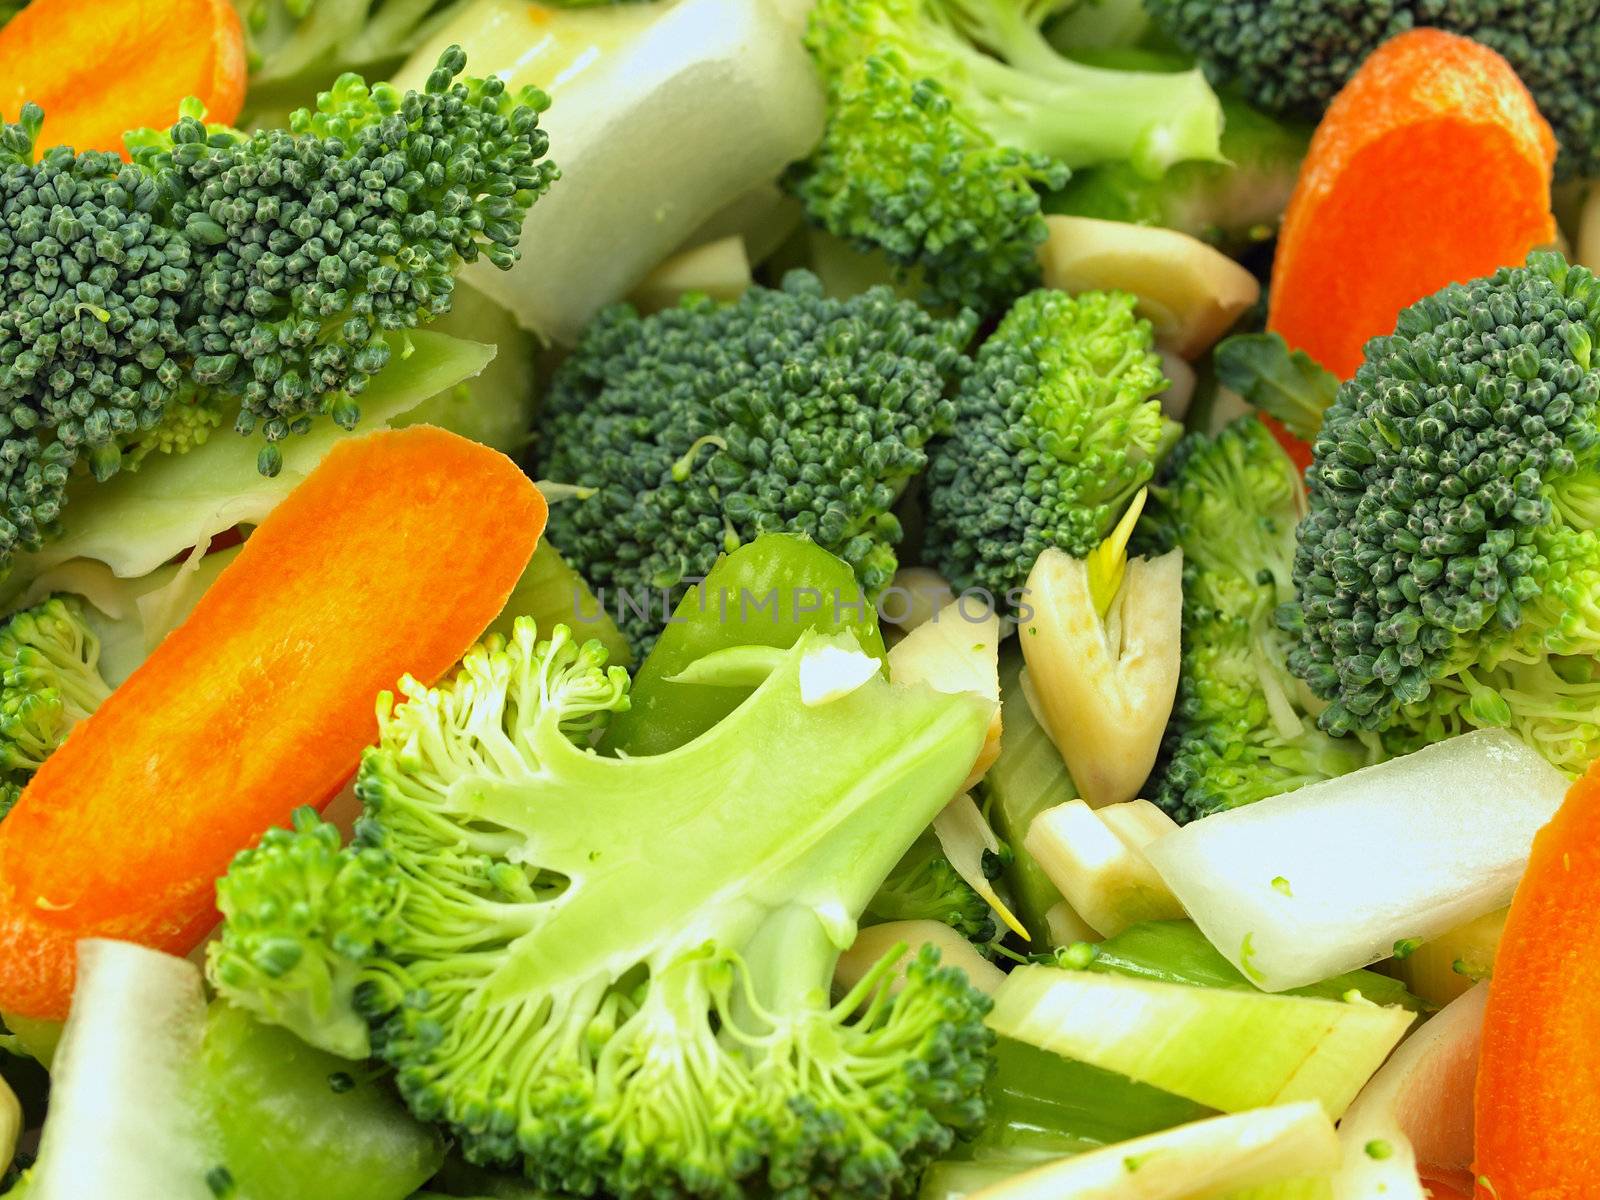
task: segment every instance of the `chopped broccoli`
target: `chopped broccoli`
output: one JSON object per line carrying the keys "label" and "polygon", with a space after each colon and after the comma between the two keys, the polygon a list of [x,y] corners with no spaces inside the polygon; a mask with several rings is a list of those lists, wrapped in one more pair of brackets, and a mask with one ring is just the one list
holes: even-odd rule
{"label": "chopped broccoli", "polygon": [[1106,164],[1077,172],[1064,188],[1044,200],[1045,211],[1176,229],[1233,252],[1272,238],[1293,191],[1309,141],[1310,130],[1296,123],[1284,123],[1265,115],[1236,98],[1224,95],[1221,102],[1226,122],[1220,145],[1225,162],[1182,162],[1153,179],[1128,163]]}
{"label": "chopped broccoli", "polygon": [[645,318],[625,304],[603,311],[555,375],[535,429],[534,454],[541,477],[594,489],[593,494],[552,507],[548,536],[614,612],[635,650],[648,650],[686,581],[703,578],[721,554],[764,532],[800,532],[850,564],[870,598],[890,583],[901,526],[891,510],[902,489],[926,464],[925,444],[949,429],[953,408],[943,391],[968,365],[961,352],[973,332],[971,316],[937,320],[881,287],[847,300],[828,299],[814,275],[792,271],[779,289],[753,288],[732,305],[690,296],[679,307]]}
{"label": "chopped broccoli", "polygon": [[1319,721],[1328,731],[1375,730],[1401,751],[1476,727],[1509,726],[1559,767],[1578,773],[1600,752],[1600,682],[1594,664],[1600,641],[1600,365],[1593,360],[1600,320],[1600,281],[1555,253],[1534,253],[1523,266],[1439,291],[1401,312],[1394,335],[1372,339],[1356,376],[1341,387],[1314,445],[1308,517],[1301,526],[1293,573],[1295,596],[1282,621],[1299,638],[1289,664],[1328,705]]}
{"label": "chopped broccoli", "polygon": [[1525,82],[1563,147],[1557,171],[1564,176],[1592,176],[1600,169],[1600,11],[1591,0],[1391,0],[1377,5],[1360,0],[1147,0],[1155,21],[1198,58],[1215,84],[1237,83],[1251,100],[1269,110],[1316,118],[1373,49],[1390,37],[1416,26],[1431,26],[1473,38],[1502,54]]}
{"label": "chopped broccoli", "polygon": [[546,98],[530,89],[513,98],[497,80],[456,80],[465,58],[452,48],[421,92],[406,94],[347,75],[287,129],[246,134],[206,127],[192,110],[168,131],[130,134],[133,163],[108,153],[50,149],[37,164],[32,157],[45,114],[25,104],[19,123],[0,126],[0,449],[0,563],[19,548],[37,549],[58,530],[66,483],[80,461],[101,481],[155,449],[191,447],[225,417],[243,432],[263,432],[262,469],[270,475],[282,461],[276,443],[324,413],[347,429],[360,417],[356,396],[392,356],[386,334],[410,329],[450,310],[456,267],[483,256],[502,268],[514,261],[522,214],[555,176],[537,120]]}
{"label": "chopped broccoli", "polygon": [[859,244],[879,246],[899,267],[919,267],[932,294],[945,301],[994,309],[1038,282],[1037,247],[1046,237],[1038,191],[1063,187],[1073,166],[1125,161],[1152,177],[1179,160],[1220,158],[1221,110],[1216,97],[1197,70],[1179,74],[1108,70],[1080,65],[1055,52],[1038,27],[1068,5],[1060,0],[820,0],[812,11],[806,40],[827,88],[829,112],[823,140],[811,159],[795,168],[790,181],[814,223]]}
{"label": "chopped broccoli", "polygon": [[[356,786],[366,810],[342,867],[393,885],[400,901],[378,950],[358,963],[357,1004],[413,1113],[449,1126],[470,1162],[518,1165],[536,1186],[579,1196],[602,1190],[621,1198],[910,1195],[921,1166],[981,1120],[989,1047],[987,1000],[925,950],[892,996],[893,953],[851,993],[829,1005],[831,970],[871,895],[958,785],[983,741],[993,707],[973,694],[945,695],[872,677],[847,695],[807,705],[801,681],[819,658],[858,651],[850,634],[804,636],[745,705],[689,745],[667,754],[607,760],[585,747],[598,726],[627,703],[628,678],[594,641],[581,646],[559,625],[545,642],[527,619],[468,653],[455,677],[434,689],[407,680],[402,701],[380,703],[380,743],[366,754]],[[340,954],[330,934],[353,918],[323,891],[320,905],[292,862],[268,877],[263,858],[294,859],[300,841],[324,838],[309,819],[240,862],[255,882],[238,892],[213,961],[213,978],[233,997],[230,962],[246,958],[245,987],[298,989],[291,971],[273,980],[272,922],[311,958]],[[294,1002],[281,997],[251,1007],[284,1011]],[[373,890],[354,889],[361,921]]]}
{"label": "chopped broccoli", "polygon": [[1291,433],[1309,444],[1321,428],[1325,413],[1337,394],[1339,380],[1302,350],[1290,350],[1280,333],[1241,333],[1224,340],[1213,352],[1217,379],[1253,407],[1279,421]]}
{"label": "chopped broccoli", "polygon": [[99,671],[99,640],[87,623],[77,599],[56,597],[7,618],[0,628],[0,818],[9,811],[30,778],[65,739],[75,725],[94,712],[112,691]]}
{"label": "chopped broccoli", "polygon": [[0,0],[0,27],[4,26],[27,6],[29,0]]}
{"label": "chopped broccoli", "polygon": [[990,906],[958,873],[944,854],[936,837],[930,832],[922,835],[896,866],[868,903],[864,914],[876,921],[933,920],[947,925],[982,948],[995,941],[997,931]]}
{"label": "chopped broccoli", "polygon": [[1155,772],[1151,799],[1179,821],[1187,821],[1346,773],[1374,761],[1372,749],[1356,739],[1335,737],[1317,728],[1302,689],[1286,665],[1293,639],[1275,626],[1278,606],[1290,598],[1296,527],[1305,506],[1298,470],[1259,419],[1245,415],[1211,438],[1193,434],[1174,453],[1169,481],[1155,492],[1155,513],[1148,519],[1185,553],[1182,667],[1178,693]]}
{"label": "chopped broccoli", "polygon": [[926,557],[957,590],[984,588],[1000,603],[1012,608],[1040,552],[1052,547],[1083,558],[1101,542],[1180,436],[1178,427],[1164,416],[1156,396],[1166,386],[1148,322],[1134,315],[1135,298],[1121,293],[1070,294],[1041,288],[1020,299],[977,353],[975,370],[962,382],[956,400],[955,432],[933,449],[927,494]]}

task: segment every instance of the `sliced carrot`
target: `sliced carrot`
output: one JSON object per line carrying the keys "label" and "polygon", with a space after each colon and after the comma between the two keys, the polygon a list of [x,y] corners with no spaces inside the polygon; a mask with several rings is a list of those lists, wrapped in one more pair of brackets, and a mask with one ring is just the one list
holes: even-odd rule
{"label": "sliced carrot", "polygon": [[124,132],[145,127],[164,128],[177,120],[181,103],[191,95],[205,103],[210,121],[232,125],[242,109],[248,72],[242,25],[231,0],[34,0],[0,31],[0,114],[15,121],[24,102],[36,102],[46,111],[39,148],[59,145],[122,152]]}
{"label": "sliced carrot", "polygon": [[0,828],[0,1010],[39,1018],[65,1016],[73,983],[74,943],[81,937],[119,937],[178,954],[189,952],[215,922],[212,887],[235,853],[302,804],[323,804],[339,790],[376,734],[375,698],[407,672],[430,681],[446,672],[498,614],[532,554],[547,515],[541,494],[509,458],[439,429],[420,426],[344,441],[267,517],[187,619],[44,764]]}
{"label": "sliced carrot", "polygon": [[1314,137],[1280,233],[1270,295],[1268,325],[1341,378],[1353,376],[1369,338],[1392,333],[1400,310],[1452,282],[1462,282],[1523,261],[1529,250],[1556,238],[1549,194],[1557,143],[1526,88],[1499,54],[1471,40],[1429,28],[1400,34],[1373,52],[1330,106]]}
{"label": "sliced carrot", "polygon": [[1578,1200],[1595,1195],[1600,1171],[1600,1056],[1595,1049],[1600,1027],[1600,765],[1599,761],[1570,790],[1562,808],[1536,838],[1529,864],[1514,898],[1496,960],[1486,1011],[1476,1095],[1475,1166],[1479,1200]]}

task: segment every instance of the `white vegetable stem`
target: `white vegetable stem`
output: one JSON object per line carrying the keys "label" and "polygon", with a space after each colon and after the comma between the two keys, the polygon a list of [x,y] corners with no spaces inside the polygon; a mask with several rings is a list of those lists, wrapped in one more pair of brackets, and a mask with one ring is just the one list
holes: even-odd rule
{"label": "white vegetable stem", "polygon": [[836,991],[845,994],[858,983],[887,955],[898,947],[905,947],[897,959],[897,967],[890,986],[896,992],[903,986],[906,966],[926,944],[939,949],[941,965],[959,967],[976,989],[991,995],[1005,978],[1004,973],[981,955],[967,939],[949,926],[935,920],[907,920],[882,923],[861,929],[851,947],[842,954],[835,968],[834,979]]}
{"label": "white vegetable stem", "polygon": [[823,129],[823,95],[812,64],[788,16],[774,0],[680,0],[675,4],[558,11],[518,0],[484,0],[467,6],[413,57],[400,79],[408,85],[424,77],[444,47],[455,41],[467,50],[469,74],[498,74],[514,87],[532,84],[549,92],[553,105],[541,119],[562,177],[534,207],[522,228],[522,260],[508,273],[483,262],[467,269],[464,276],[515,314],[524,327],[570,345],[599,308],[626,295],[715,214],[810,151]]}
{"label": "white vegetable stem", "polygon": [[1340,1148],[1331,1122],[1316,1104],[1298,1103],[1208,1119],[1109,1146],[1044,1166],[973,1193],[969,1200],[1213,1200],[1255,1188],[1326,1173],[1336,1166]]}
{"label": "white vegetable stem", "polygon": [[122,1200],[215,1200],[205,1175],[212,1166],[192,1096],[190,1074],[198,1061],[206,1008],[199,969],[187,961],[129,943],[87,939],[78,943],[78,973],[71,1013],[54,1064],[49,1112],[29,1193],[30,1200],[88,1200],[107,1196]]}
{"label": "white vegetable stem", "polygon": [[999,757],[1002,728],[998,666],[1000,620],[991,607],[977,607],[966,601],[952,601],[911,631],[890,649],[887,658],[891,681],[898,683],[924,683],[942,693],[974,692],[994,702],[995,709],[986,741],[963,786],[963,792],[976,784]]}
{"label": "white vegetable stem", "polygon": [[1298,987],[1390,957],[1397,942],[1432,938],[1508,903],[1525,866],[1535,833],[1558,809],[1569,783],[1562,774],[1508,732],[1480,730],[1349,775],[1199,820],[1151,844],[1145,853],[1214,945],[1257,985],[1272,992]]}
{"label": "white vegetable stem", "polygon": [[1144,855],[1144,846],[1178,827],[1169,816],[1148,801],[1138,800],[1094,810],[1080,800],[1073,800],[1041,812],[1031,824],[1023,846],[1061,892],[1073,911],[1102,937],[1110,937],[1141,921],[1182,918],[1185,911]]}
{"label": "white vegetable stem", "polygon": [[933,821],[932,828],[949,863],[968,885],[989,904],[993,911],[1005,925],[1025,940],[1031,940],[1031,935],[1003,901],[983,870],[984,852],[998,853],[1001,844],[969,793],[963,793],[951,801]]}
{"label": "white vegetable stem", "polygon": [[1346,1113],[1339,1130],[1344,1162],[1335,1180],[1335,1200],[1428,1200],[1418,1175],[1419,1164],[1450,1173],[1469,1173],[1474,1149],[1474,1089],[1488,986],[1481,983],[1441,1011],[1406,1041],[1366,1086]]}
{"label": "white vegetable stem", "polygon": [[1178,550],[1153,560],[1129,559],[1120,585],[1103,614],[1095,600],[1089,563],[1053,549],[1041,554],[1027,580],[1027,601],[1033,615],[1019,622],[1019,635],[1036,715],[1060,751],[1083,798],[1094,808],[1133,799],[1151,771],[1173,703],[1179,675],[1182,557]]}

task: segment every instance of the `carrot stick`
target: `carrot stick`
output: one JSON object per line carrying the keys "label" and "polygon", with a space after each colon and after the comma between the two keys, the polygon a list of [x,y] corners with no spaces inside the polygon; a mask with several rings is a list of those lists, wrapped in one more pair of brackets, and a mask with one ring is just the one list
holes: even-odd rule
{"label": "carrot stick", "polygon": [[35,0],[0,31],[0,114],[15,121],[24,102],[36,101],[46,112],[39,148],[58,146],[123,152],[123,134],[135,128],[166,128],[178,119],[180,102],[193,95],[205,103],[210,121],[232,125],[241,111],[248,77],[242,25],[231,0]]}
{"label": "carrot stick", "polygon": [[1549,194],[1557,143],[1515,71],[1496,52],[1467,39],[1430,28],[1400,34],[1375,50],[1331,104],[1314,137],[1280,233],[1270,294],[1268,326],[1343,379],[1355,374],[1367,339],[1393,332],[1400,310],[1451,282],[1462,282],[1523,261],[1529,250],[1556,238]]}
{"label": "carrot stick", "polygon": [[1598,761],[1570,790],[1562,808],[1536,838],[1527,870],[1514,898],[1496,960],[1486,1010],[1476,1094],[1475,1166],[1479,1200],[1577,1200],[1595,1195],[1595,1180],[1600,1177],[1600,1059],[1595,1050],[1600,1028],[1600,765]]}
{"label": "carrot stick", "polygon": [[547,515],[541,494],[504,455],[441,430],[419,426],[344,441],[266,518],[186,620],[44,764],[0,828],[0,1009],[39,1018],[65,1016],[72,986],[75,941],[85,937],[118,937],[179,954],[191,951],[215,922],[212,887],[235,853],[302,804],[323,804],[339,790],[376,734],[375,698],[407,672],[430,682],[447,671],[498,614],[532,554]]}

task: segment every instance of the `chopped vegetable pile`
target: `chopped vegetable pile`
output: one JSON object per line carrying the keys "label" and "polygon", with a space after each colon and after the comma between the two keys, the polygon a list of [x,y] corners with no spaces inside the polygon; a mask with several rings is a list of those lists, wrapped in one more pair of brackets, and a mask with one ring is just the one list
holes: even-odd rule
{"label": "chopped vegetable pile", "polygon": [[1587,1200],[1600,1161],[1600,366],[1600,3],[1218,0],[0,0],[0,1200]]}

